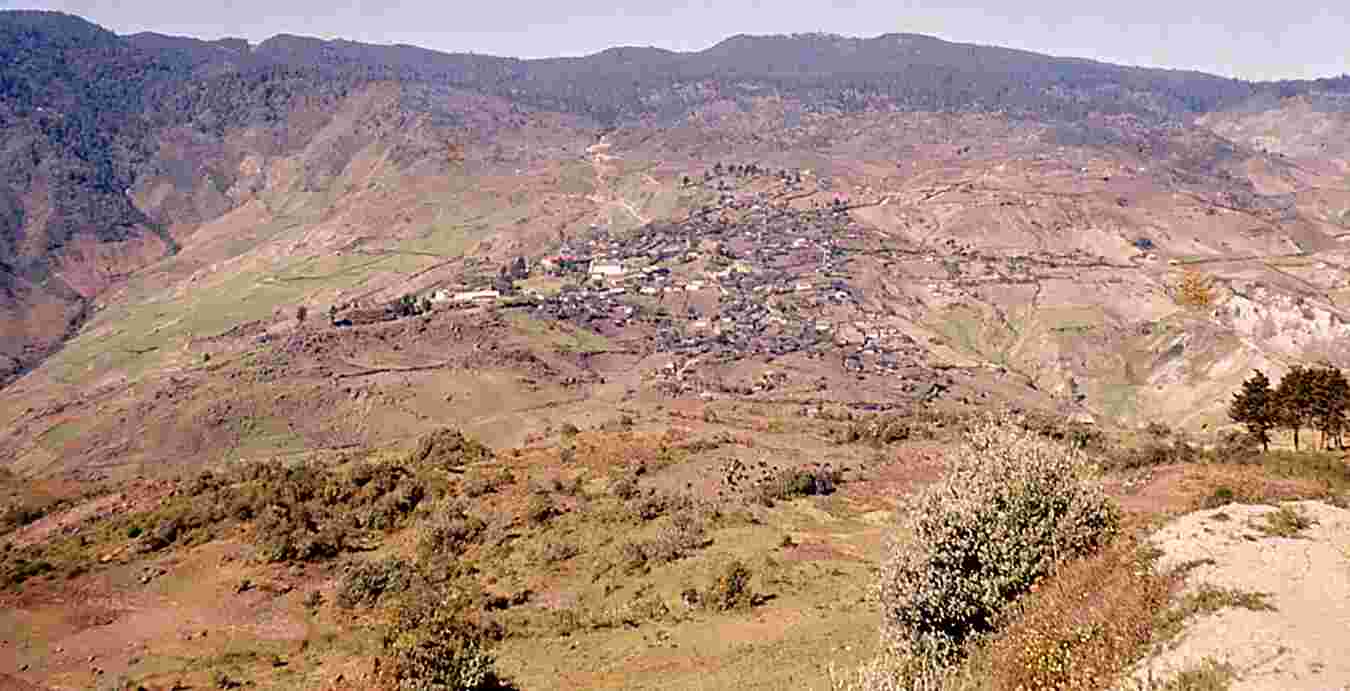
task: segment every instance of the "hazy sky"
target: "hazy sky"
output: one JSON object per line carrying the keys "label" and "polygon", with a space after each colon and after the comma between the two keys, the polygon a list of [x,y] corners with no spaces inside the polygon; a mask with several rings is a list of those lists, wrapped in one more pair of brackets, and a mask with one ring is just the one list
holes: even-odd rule
{"label": "hazy sky", "polygon": [[208,38],[238,36],[257,42],[279,32],[380,43],[407,43],[446,51],[529,57],[587,54],[617,45],[649,45],[680,50],[698,50],[736,33],[783,33],[819,31],[857,36],[902,32],[933,34],[949,40],[989,44],[1130,64],[1196,69],[1252,79],[1318,77],[1350,73],[1350,10],[1344,0],[1284,0],[1277,2],[1247,2],[1243,0],[1131,0],[1104,2],[1073,0],[968,0],[944,3],[933,0],[831,0],[827,1],[709,0],[386,0],[382,2],[351,0],[0,0],[0,8],[45,8],[75,13],[122,34],[146,30]]}

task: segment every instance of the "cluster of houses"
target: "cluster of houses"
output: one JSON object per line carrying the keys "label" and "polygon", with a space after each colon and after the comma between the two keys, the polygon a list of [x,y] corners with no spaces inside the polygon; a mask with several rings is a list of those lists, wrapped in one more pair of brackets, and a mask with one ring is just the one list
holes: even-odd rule
{"label": "cluster of houses", "polygon": [[[717,200],[679,221],[656,222],[622,235],[599,231],[563,242],[553,254],[533,260],[521,256],[502,268],[490,285],[436,290],[418,299],[436,307],[457,308],[491,305],[530,310],[539,318],[566,321],[617,340],[635,336],[636,348],[672,355],[677,366],[661,373],[673,388],[694,369],[683,365],[695,362],[728,362],[750,357],[772,359],[792,354],[835,359],[848,373],[894,375],[898,387],[904,380],[921,378],[926,350],[865,306],[865,294],[849,264],[863,255],[879,252],[877,235],[851,219],[846,202],[814,204],[807,208],[789,203],[801,194],[795,180],[777,193],[739,192],[722,178],[712,179]],[[561,278],[562,289],[543,294],[517,290],[515,281],[543,275]],[[691,388],[709,390],[707,381]]]}
{"label": "cluster of houses", "polygon": [[[846,368],[857,373],[900,371],[922,357],[922,349],[899,332],[875,325],[861,309],[862,291],[850,278],[849,263],[864,243],[865,230],[853,221],[841,203],[801,209],[765,193],[733,194],[723,192],[718,203],[698,210],[682,221],[658,222],[622,236],[601,233],[563,243],[555,254],[541,258],[532,268],[537,272],[569,278],[569,288],[551,296],[537,296],[530,306],[538,316],[570,321],[606,335],[622,336],[624,329],[635,322],[650,326],[655,336],[643,340],[654,351],[703,360],[726,361],[753,356],[777,357],[802,352],[840,359]],[[500,294],[484,290],[451,294],[444,299],[462,303],[496,299]]]}

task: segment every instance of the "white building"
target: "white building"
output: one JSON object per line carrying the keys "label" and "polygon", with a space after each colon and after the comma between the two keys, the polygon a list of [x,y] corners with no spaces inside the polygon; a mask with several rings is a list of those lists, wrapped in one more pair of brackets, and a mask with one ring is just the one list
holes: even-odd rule
{"label": "white building", "polygon": [[591,263],[589,273],[592,278],[606,279],[611,280],[619,280],[623,278],[626,272],[622,264],[617,262],[604,262],[596,260]]}
{"label": "white building", "polygon": [[499,291],[495,290],[481,290],[456,293],[453,297],[453,302],[460,303],[494,301],[501,296]]}

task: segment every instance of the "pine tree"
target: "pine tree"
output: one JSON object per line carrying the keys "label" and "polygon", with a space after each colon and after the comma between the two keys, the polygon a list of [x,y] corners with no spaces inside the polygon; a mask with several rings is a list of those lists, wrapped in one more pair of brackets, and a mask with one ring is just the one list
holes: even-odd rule
{"label": "pine tree", "polygon": [[1315,414],[1312,404],[1313,397],[1311,388],[1313,376],[1312,371],[1295,364],[1282,379],[1275,393],[1278,421],[1279,426],[1292,430],[1295,450],[1299,450],[1301,428],[1312,424]]}
{"label": "pine tree", "polygon": [[1347,408],[1350,404],[1350,383],[1339,369],[1326,365],[1318,369],[1310,370],[1310,406],[1313,424],[1322,434],[1322,447],[1330,451],[1332,441],[1337,440],[1339,445],[1342,433],[1347,424],[1346,415]]}
{"label": "pine tree", "polygon": [[1253,436],[1261,441],[1264,450],[1268,451],[1269,443],[1269,430],[1277,424],[1278,416],[1275,395],[1265,374],[1259,370],[1255,370],[1253,377],[1243,382],[1241,390],[1235,394],[1228,411],[1229,417],[1234,421],[1245,425]]}

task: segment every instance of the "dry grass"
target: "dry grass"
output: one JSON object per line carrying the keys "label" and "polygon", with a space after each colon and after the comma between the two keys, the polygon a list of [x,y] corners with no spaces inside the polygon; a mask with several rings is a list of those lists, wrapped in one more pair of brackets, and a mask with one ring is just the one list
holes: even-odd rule
{"label": "dry grass", "polygon": [[1192,499],[1188,508],[1215,508],[1229,503],[1260,504],[1305,499],[1322,499],[1336,501],[1350,495],[1350,467],[1337,459],[1323,458],[1323,454],[1295,454],[1274,453],[1262,456],[1255,464],[1202,463],[1187,467],[1186,484],[1191,490]]}
{"label": "dry grass", "polygon": [[1016,616],[968,664],[988,672],[989,689],[1044,689],[1084,690],[1109,688],[1152,641],[1158,612],[1165,609],[1174,580],[1150,570],[1147,558],[1132,541],[1122,540],[1100,553],[1069,563],[1024,599]]}

